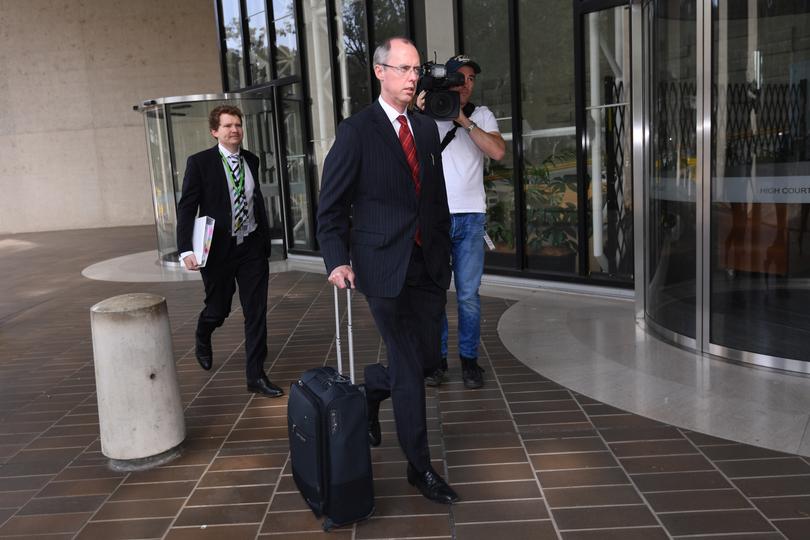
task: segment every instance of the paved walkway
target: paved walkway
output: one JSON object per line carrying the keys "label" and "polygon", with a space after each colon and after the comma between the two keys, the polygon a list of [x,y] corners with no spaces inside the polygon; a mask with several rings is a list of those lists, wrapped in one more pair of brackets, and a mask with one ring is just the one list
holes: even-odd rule
{"label": "paved walkway", "polygon": [[[289,471],[286,435],[286,400],[255,397],[244,391],[241,316],[236,312],[214,336],[215,364],[213,372],[200,371],[193,357],[193,326],[202,299],[199,282],[129,284],[92,281],[80,276],[81,269],[99,260],[151,249],[154,238],[151,227],[0,236],[0,271],[4,277],[0,301],[0,537],[107,539],[127,538],[214,539],[327,537],[295,491]],[[427,394],[431,448],[437,470],[443,470],[464,501],[450,508],[426,502],[404,479],[405,463],[397,445],[389,408],[383,410],[383,445],[373,450],[377,512],[368,522],[329,533],[330,538],[588,539],[729,538],[751,539],[810,538],[810,462],[804,458],[705,436],[618,410],[566,389],[526,367],[507,350],[498,335],[497,323],[512,301],[484,297],[481,360],[487,370],[484,390],[464,390],[457,364],[451,363],[451,382]],[[110,473],[100,452],[88,309],[99,300],[126,292],[153,292],[167,297],[188,431],[182,458],[146,473]],[[322,275],[297,271],[271,275],[268,366],[272,380],[286,386],[304,369],[334,362],[332,294]],[[385,353],[362,298],[355,302],[355,347],[360,365],[383,360]]]}

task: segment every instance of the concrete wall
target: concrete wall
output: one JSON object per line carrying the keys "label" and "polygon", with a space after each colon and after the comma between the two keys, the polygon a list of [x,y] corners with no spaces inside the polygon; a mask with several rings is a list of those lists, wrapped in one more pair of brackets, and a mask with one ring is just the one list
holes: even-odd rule
{"label": "concrete wall", "polygon": [[131,108],[147,98],[221,91],[213,0],[0,0],[0,180],[0,233],[9,233],[144,224],[154,223],[142,116]]}

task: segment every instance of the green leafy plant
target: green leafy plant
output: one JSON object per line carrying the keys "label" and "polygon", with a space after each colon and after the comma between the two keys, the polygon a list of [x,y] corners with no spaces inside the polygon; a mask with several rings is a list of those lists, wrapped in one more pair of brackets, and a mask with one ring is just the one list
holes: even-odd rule
{"label": "green leafy plant", "polygon": [[574,157],[573,151],[549,155],[537,166],[527,166],[525,187],[527,207],[527,247],[533,252],[549,255],[569,255],[577,251],[578,239],[578,220],[577,205],[566,198],[576,200],[577,178],[575,174],[562,174],[554,175],[553,172],[560,164],[572,161]]}
{"label": "green leafy plant", "polygon": [[483,178],[488,202],[488,218],[487,231],[494,243],[509,249],[514,249],[514,194],[511,182],[511,170],[503,168],[493,169]]}

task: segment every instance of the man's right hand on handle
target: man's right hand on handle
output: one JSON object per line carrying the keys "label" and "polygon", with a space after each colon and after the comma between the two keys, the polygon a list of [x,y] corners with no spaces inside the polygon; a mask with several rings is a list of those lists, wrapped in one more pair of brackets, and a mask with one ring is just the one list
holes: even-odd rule
{"label": "man's right hand on handle", "polygon": [[355,289],[355,275],[350,265],[342,265],[333,269],[328,278],[329,282],[340,289],[346,288],[348,283],[350,288]]}

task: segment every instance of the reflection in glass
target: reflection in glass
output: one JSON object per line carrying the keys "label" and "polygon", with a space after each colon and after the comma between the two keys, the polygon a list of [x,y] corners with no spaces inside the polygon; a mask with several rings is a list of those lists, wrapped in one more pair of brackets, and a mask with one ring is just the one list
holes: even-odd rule
{"label": "reflection in glass", "polygon": [[[280,178],[276,163],[277,151],[274,136],[274,117],[270,99],[262,100],[245,100],[239,104],[243,112],[245,133],[243,146],[255,154],[260,158],[258,178],[268,215],[268,221],[271,232],[271,239],[284,239],[283,210],[280,187]],[[280,249],[274,249],[272,255],[274,259],[283,257]]]}
{"label": "reflection in glass", "polygon": [[696,336],[696,102],[696,22],[694,1],[656,0],[647,6],[651,16],[649,69],[651,74],[650,168],[648,176],[647,287],[647,311],[649,318],[663,327],[692,338]]}
{"label": "reflection in glass", "polygon": [[487,252],[488,263],[515,268],[515,203],[512,147],[510,142],[512,138],[512,115],[511,78],[509,57],[508,0],[462,0],[461,5],[464,51],[480,65],[482,73],[478,74],[471,102],[488,106],[498,120],[499,128],[507,143],[505,156],[500,162],[490,161],[484,170],[488,217],[487,230],[496,247],[495,252]]}
{"label": "reflection in glass", "polygon": [[391,37],[398,36],[407,36],[409,33],[407,25],[407,8],[405,0],[372,0],[372,20],[375,43],[371,45],[370,50],[373,51],[376,46]]}
{"label": "reflection in glass", "polygon": [[807,360],[810,349],[809,281],[810,275],[810,184],[808,84],[810,77],[810,7],[804,1],[760,2],[732,2],[721,0],[712,4],[713,50],[712,79],[714,100],[712,104],[711,303],[710,339],[713,344],[779,357]]}
{"label": "reflection in glass", "polygon": [[[556,0],[539,3],[531,0],[521,0],[519,5],[521,78],[524,87],[532,90],[523,94],[522,108],[523,122],[524,181],[526,197],[526,241],[527,265],[529,269],[550,272],[575,273],[577,266],[578,222],[577,201],[575,104],[572,89],[574,85],[574,47],[572,2],[564,0]],[[543,28],[543,32],[536,32],[537,27]]]}
{"label": "reflection in glass", "polygon": [[312,215],[307,186],[307,156],[304,141],[304,118],[305,104],[302,99],[300,84],[295,84],[279,89],[282,103],[283,121],[283,139],[285,143],[285,151],[289,190],[290,210],[290,216],[292,228],[292,236],[290,240],[290,249],[314,249],[313,231],[311,229]]}
{"label": "reflection in glass", "polygon": [[270,52],[269,36],[267,29],[267,17],[263,1],[257,0],[252,0],[247,2],[247,14],[248,26],[251,84],[253,85],[269,81],[272,77],[269,60]]}
{"label": "reflection in glass", "polygon": [[175,233],[176,225],[176,204],[181,194],[176,190],[173,180],[168,135],[165,123],[165,114],[162,108],[145,111],[145,122],[148,154],[158,246],[159,260],[165,264],[179,264]]}
{"label": "reflection in glass", "polygon": [[222,20],[225,38],[225,59],[228,82],[228,89],[242,88],[246,85],[245,80],[244,61],[242,51],[243,47],[242,40],[242,29],[240,17],[240,4],[239,0],[222,0],[221,4],[222,8]]}
{"label": "reflection in glass", "polygon": [[625,166],[629,161],[630,143],[628,70],[629,66],[629,51],[625,50],[625,38],[629,31],[629,8],[622,6],[586,14],[584,25],[585,90],[587,138],[585,167],[589,186],[589,266],[591,273],[599,273],[632,281],[633,263],[632,178]]}
{"label": "reflection in glass", "polygon": [[296,23],[293,0],[273,0],[273,6],[274,10],[273,15],[274,19],[276,59],[275,57],[276,77],[280,78],[299,74],[299,50],[297,36]]}
{"label": "reflection in glass", "polygon": [[[313,140],[314,160],[312,164],[314,178],[320,178],[320,173],[324,159],[334,139],[335,129],[333,101],[332,73],[330,67],[330,44],[328,38],[328,21],[326,7],[322,1],[303,2],[303,10],[307,60],[305,65],[308,72],[310,84],[308,88],[312,105],[309,109]],[[313,197],[317,198],[318,193],[316,188]]]}
{"label": "reflection in glass", "polygon": [[197,102],[173,103],[166,106],[169,116],[175,165],[174,183],[179,197],[185,172],[186,163],[189,156],[212,146],[216,143],[208,128],[208,115],[212,109],[228,102],[220,101],[201,101]]}
{"label": "reflection in glass", "polygon": [[340,110],[340,118],[347,118],[371,102],[368,39],[366,28],[365,0],[335,0],[336,25],[336,43],[338,63],[341,101]]}

